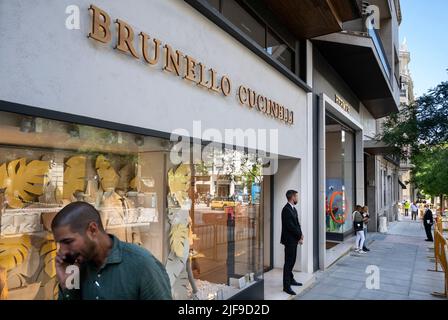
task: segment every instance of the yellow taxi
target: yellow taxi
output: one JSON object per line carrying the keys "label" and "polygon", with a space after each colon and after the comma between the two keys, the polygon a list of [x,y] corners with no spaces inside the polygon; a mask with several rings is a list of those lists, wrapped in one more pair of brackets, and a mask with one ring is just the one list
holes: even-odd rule
{"label": "yellow taxi", "polygon": [[222,210],[225,208],[223,207],[231,206],[236,207],[239,203],[240,202],[229,199],[215,199],[211,201],[211,209],[215,210],[216,209]]}

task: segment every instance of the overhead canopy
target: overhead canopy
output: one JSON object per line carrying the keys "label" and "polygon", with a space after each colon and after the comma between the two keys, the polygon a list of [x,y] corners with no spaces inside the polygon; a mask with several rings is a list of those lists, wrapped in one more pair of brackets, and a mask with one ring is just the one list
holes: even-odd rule
{"label": "overhead canopy", "polygon": [[351,34],[343,32],[324,36],[313,39],[314,44],[325,58],[350,87],[362,102],[375,119],[384,117],[394,112],[398,112],[398,104],[395,99],[390,81],[385,71],[375,46],[371,37]]}
{"label": "overhead canopy", "polygon": [[406,185],[399,179],[398,181],[400,185],[402,188],[403,189],[407,189]]}
{"label": "overhead canopy", "polygon": [[356,0],[268,0],[264,0],[269,9],[300,39],[306,39],[336,32],[342,31],[342,23],[348,21],[360,18],[361,16],[360,1]]}
{"label": "overhead canopy", "polygon": [[366,140],[362,143],[364,143],[364,151],[372,155],[382,155],[391,153],[394,151],[393,147],[389,146],[385,143],[383,141],[371,140]]}

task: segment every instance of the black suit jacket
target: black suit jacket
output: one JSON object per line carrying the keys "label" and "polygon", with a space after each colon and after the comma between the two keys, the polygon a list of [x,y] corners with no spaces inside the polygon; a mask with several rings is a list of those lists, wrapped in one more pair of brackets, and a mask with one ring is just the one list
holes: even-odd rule
{"label": "black suit jacket", "polygon": [[301,227],[299,222],[297,213],[293,209],[291,205],[288,202],[284,207],[282,211],[282,227],[281,240],[281,244],[288,245],[298,245],[300,239],[302,235]]}
{"label": "black suit jacket", "polygon": [[[433,218],[433,214],[431,210],[429,208],[425,213],[424,217],[423,218],[424,221],[423,222],[425,226],[432,226],[434,223]],[[428,224],[427,222],[429,219],[430,223]]]}

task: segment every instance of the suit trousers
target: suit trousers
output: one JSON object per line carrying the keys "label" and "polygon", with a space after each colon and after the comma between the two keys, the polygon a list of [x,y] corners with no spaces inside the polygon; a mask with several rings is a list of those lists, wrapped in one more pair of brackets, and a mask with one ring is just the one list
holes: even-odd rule
{"label": "suit trousers", "polygon": [[283,285],[284,289],[290,288],[291,284],[291,283],[294,279],[294,276],[292,272],[294,266],[296,262],[297,250],[297,245],[285,245],[285,262],[283,270]]}
{"label": "suit trousers", "polygon": [[431,228],[432,230],[431,225],[424,225],[427,237],[427,239],[433,241],[433,238],[431,230]]}

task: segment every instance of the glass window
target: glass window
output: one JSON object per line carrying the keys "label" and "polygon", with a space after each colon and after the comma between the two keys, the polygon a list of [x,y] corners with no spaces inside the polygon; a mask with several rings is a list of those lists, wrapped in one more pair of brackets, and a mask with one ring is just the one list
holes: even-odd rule
{"label": "glass window", "polygon": [[231,22],[243,32],[249,36],[253,40],[263,48],[265,48],[265,44],[266,30],[265,26],[253,16],[243,8],[234,0],[227,0],[222,2],[222,14]]}
{"label": "glass window", "polygon": [[338,122],[327,116],[326,119],[326,212],[326,222],[327,232],[342,234],[352,229],[352,213],[354,209],[355,201],[355,173],[354,151],[355,149],[354,134],[343,127]]}
{"label": "glass window", "polygon": [[99,211],[106,231],[124,241],[134,243],[147,249],[162,262],[164,258],[163,244],[164,206],[165,195],[163,163],[166,151],[162,140],[126,133],[38,118],[29,117],[0,111],[0,208],[1,212],[0,239],[0,270],[5,276],[9,299],[54,299],[57,295],[57,287],[54,261],[57,249],[50,227],[53,218],[62,207],[73,201],[85,201],[95,206]]}
{"label": "glass window", "polygon": [[[212,149],[204,151],[202,160],[186,167],[191,174],[191,188],[188,195],[194,200],[184,209],[189,211],[192,221],[192,232],[190,252],[191,260],[191,267],[198,290],[196,296],[200,299],[212,299],[216,296],[227,298],[235,294],[242,288],[250,285],[262,277],[263,267],[263,228],[261,223],[263,211],[261,206],[262,200],[262,186],[263,180],[260,163],[252,156],[232,149]],[[178,211],[178,205],[174,205],[169,210]],[[177,196],[170,188],[170,196],[176,198]],[[179,202],[175,199],[172,203]]]}
{"label": "glass window", "polygon": [[51,221],[61,208],[73,201],[85,201],[97,207],[106,231],[122,240],[144,247],[164,264],[170,279],[175,299],[226,299],[262,278],[263,265],[262,182],[259,159],[252,155],[227,149],[204,152],[202,160],[192,163],[171,163],[171,142],[163,139],[4,112],[0,112],[0,247],[0,297],[5,291],[8,299],[55,299],[58,293],[54,261],[57,249],[51,230]]}
{"label": "glass window", "polygon": [[220,11],[220,0],[207,0],[208,3],[217,10]]}
{"label": "glass window", "polygon": [[267,41],[266,50],[272,57],[283,65],[290,70],[294,71],[294,67],[295,63],[294,62],[295,56],[294,52],[286,43],[281,40],[268,29],[267,36]]}
{"label": "glass window", "polygon": [[264,49],[276,60],[293,72],[295,72],[295,58],[296,52],[284,41],[276,34],[281,34],[283,39],[290,43],[294,44],[295,39],[286,29],[277,26],[276,31],[271,30],[264,21],[269,21],[269,17],[267,20],[262,20],[266,17],[260,18],[251,12],[260,12],[253,7],[260,7],[259,2],[254,6],[254,2],[244,3],[248,6],[243,7],[238,1],[234,0],[219,1],[217,0],[207,0],[211,5],[222,13],[227,19]]}

